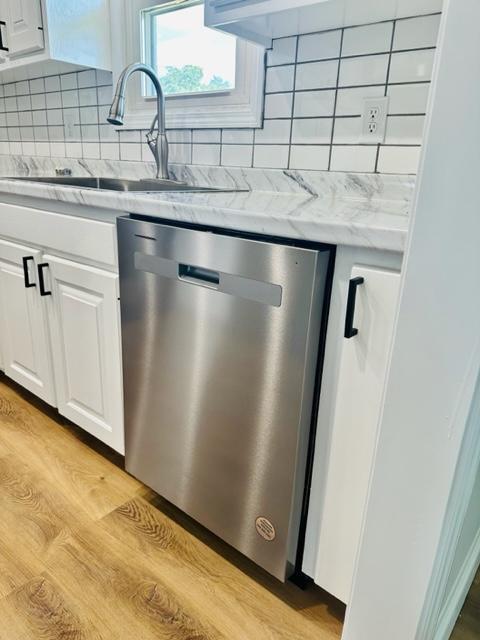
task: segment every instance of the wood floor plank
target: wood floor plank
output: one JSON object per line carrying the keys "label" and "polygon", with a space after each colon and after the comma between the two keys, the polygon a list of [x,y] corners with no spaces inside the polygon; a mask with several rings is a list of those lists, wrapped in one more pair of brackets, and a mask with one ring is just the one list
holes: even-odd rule
{"label": "wood floor plank", "polygon": [[52,581],[48,573],[34,578],[4,599],[0,601],[0,640],[103,640],[88,618],[82,618],[75,613],[71,604],[66,602],[64,596]]}
{"label": "wood floor plank", "polygon": [[[129,638],[181,640],[228,640],[213,625],[209,624],[200,606],[186,594],[175,592],[166,585],[162,575],[152,569],[146,559],[140,554],[133,554],[129,547],[112,536],[96,523],[71,536],[47,563],[48,570],[89,617],[100,632],[106,621],[109,627],[110,638]],[[97,611],[92,610],[92,603],[101,603],[101,608]]]}
{"label": "wood floor plank", "polygon": [[479,568],[466,600],[459,618],[451,636],[451,640],[480,640],[480,568]]}
{"label": "wood floor plank", "polygon": [[72,430],[64,426],[60,417],[56,419],[52,411],[49,415],[41,412],[37,406],[31,404],[32,398],[28,400],[20,395],[18,390],[4,379],[0,381],[1,386],[0,421],[0,447],[14,453],[33,469],[39,472],[53,484],[62,488],[72,504],[87,510],[93,519],[102,517],[137,493],[145,490],[143,485],[76,437]]}
{"label": "wood floor plank", "polygon": [[302,640],[339,640],[344,608],[316,587],[305,592],[290,584],[283,586],[127,474],[116,463],[115,457],[105,449],[104,456],[90,448],[79,431],[62,425],[62,418],[0,377],[0,615],[0,640],[71,640]]}
{"label": "wood floor plank", "polygon": [[[290,584],[283,585],[243,559],[238,553],[234,552],[236,564],[232,563],[217,552],[211,545],[221,545],[224,551],[229,551],[228,547],[203,529],[203,534],[211,544],[206,544],[186,530],[166,514],[144,500],[137,498],[123,505],[104,518],[100,523],[108,533],[128,544],[134,552],[148,559],[150,568],[163,577],[171,590],[189,592],[189,597],[202,604],[203,615],[210,618],[230,640],[253,638],[296,640],[336,640],[341,636],[343,606],[337,607],[336,616],[327,607],[335,601],[316,588],[307,593]],[[157,498],[163,508],[175,512],[173,508]],[[253,577],[244,571],[237,565],[246,567],[247,562]]]}

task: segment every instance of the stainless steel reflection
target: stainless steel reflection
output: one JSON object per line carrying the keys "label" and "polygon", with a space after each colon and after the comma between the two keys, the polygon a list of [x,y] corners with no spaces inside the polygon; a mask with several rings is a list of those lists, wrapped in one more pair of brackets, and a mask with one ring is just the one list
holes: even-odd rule
{"label": "stainless steel reflection", "polygon": [[126,466],[128,471],[281,580],[291,572],[296,553],[322,309],[329,253],[328,249],[312,250],[121,217],[118,221],[126,432]]}
{"label": "stainless steel reflection", "polygon": [[81,188],[87,188],[120,191],[147,192],[163,191],[194,192],[231,191],[228,189],[221,189],[189,185],[178,181],[157,179],[148,179],[134,180],[113,178],[97,177],[74,177],[70,176],[54,177],[32,177],[17,177],[3,178],[10,180],[18,180],[43,183],[56,184]]}

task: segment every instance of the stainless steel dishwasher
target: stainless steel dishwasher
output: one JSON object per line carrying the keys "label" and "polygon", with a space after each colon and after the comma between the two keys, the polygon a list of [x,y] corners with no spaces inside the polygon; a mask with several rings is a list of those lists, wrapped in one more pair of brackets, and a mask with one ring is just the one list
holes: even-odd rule
{"label": "stainless steel dishwasher", "polygon": [[325,292],[328,285],[332,249],[326,245],[312,248],[229,234],[217,230],[184,228],[149,220],[127,217],[118,219],[126,438],[126,470],[282,581],[294,571],[305,500],[307,463],[322,320],[325,315]]}

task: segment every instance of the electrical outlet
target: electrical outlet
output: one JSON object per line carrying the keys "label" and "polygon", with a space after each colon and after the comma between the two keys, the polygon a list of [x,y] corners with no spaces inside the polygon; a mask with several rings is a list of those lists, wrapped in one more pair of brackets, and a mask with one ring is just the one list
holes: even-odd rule
{"label": "electrical outlet", "polygon": [[375,98],[365,98],[364,101],[361,123],[361,128],[360,143],[368,143],[372,144],[384,142],[385,135],[389,98],[386,96]]}

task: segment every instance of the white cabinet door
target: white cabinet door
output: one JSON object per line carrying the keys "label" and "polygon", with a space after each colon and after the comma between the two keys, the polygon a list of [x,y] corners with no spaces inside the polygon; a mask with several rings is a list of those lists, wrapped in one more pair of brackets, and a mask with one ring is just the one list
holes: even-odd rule
{"label": "white cabinet door", "polygon": [[48,255],[42,259],[49,265],[49,283],[52,293],[49,307],[51,335],[59,412],[117,451],[124,453],[123,410],[118,287],[118,275],[92,267]]}
{"label": "white cabinet door", "polygon": [[6,4],[6,16],[7,44],[10,57],[19,56],[44,49],[44,37],[42,19],[41,0],[3,0]]}
{"label": "white cabinet door", "polygon": [[[45,301],[39,294],[36,269],[40,256],[40,252],[28,247],[0,240],[0,336],[3,365],[6,374],[21,385],[47,402],[54,405],[55,399]],[[27,276],[24,272],[23,258],[27,258]]]}
{"label": "white cabinet door", "polygon": [[351,338],[344,338],[339,372],[323,511],[322,515],[315,578],[315,582],[344,602],[348,602],[352,581],[356,555],[361,532],[364,509],[367,501],[369,480],[374,454],[383,391],[399,290],[400,273],[383,269],[356,266],[352,269],[351,278],[363,278],[363,283],[357,287],[356,302],[354,309],[353,325],[359,332]]}

